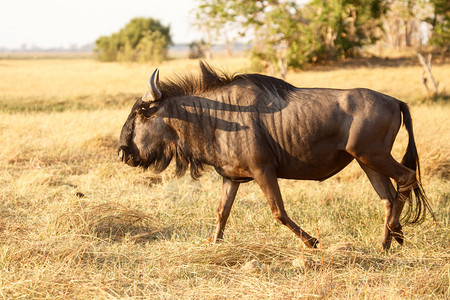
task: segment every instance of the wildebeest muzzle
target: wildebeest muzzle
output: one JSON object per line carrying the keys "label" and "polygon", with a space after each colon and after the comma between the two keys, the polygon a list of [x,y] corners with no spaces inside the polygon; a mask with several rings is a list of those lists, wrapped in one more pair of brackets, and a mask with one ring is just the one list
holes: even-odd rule
{"label": "wildebeest muzzle", "polygon": [[120,146],[118,149],[118,159],[124,163],[134,167],[139,165],[139,161],[131,154],[130,153],[129,148],[126,146]]}

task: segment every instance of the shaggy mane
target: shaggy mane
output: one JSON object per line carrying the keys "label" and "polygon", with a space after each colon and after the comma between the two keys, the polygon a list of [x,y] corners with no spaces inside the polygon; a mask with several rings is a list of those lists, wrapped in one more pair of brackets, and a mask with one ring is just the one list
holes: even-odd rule
{"label": "shaggy mane", "polygon": [[260,74],[235,74],[231,75],[220,71],[217,71],[205,62],[201,61],[200,64],[200,75],[189,74],[160,82],[162,94],[166,97],[177,97],[189,95],[197,96],[210,91],[218,89],[238,80],[245,80],[251,82],[259,88],[267,92],[280,97],[283,99],[287,99],[289,95],[296,87],[280,79]]}

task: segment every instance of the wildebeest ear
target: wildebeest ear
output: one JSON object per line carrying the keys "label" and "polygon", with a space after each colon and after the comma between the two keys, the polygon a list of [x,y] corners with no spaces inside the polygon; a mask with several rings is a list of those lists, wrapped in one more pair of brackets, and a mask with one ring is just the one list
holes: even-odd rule
{"label": "wildebeest ear", "polygon": [[220,78],[211,66],[204,61],[200,61],[199,66],[200,64],[200,68],[202,75],[203,80],[205,81],[207,86],[217,84],[219,81],[220,83]]}
{"label": "wildebeest ear", "polygon": [[149,102],[157,100],[161,98],[162,94],[160,90],[159,77],[159,71],[157,67],[151,76],[148,83],[149,90],[146,92],[142,98],[142,101],[147,102]]}

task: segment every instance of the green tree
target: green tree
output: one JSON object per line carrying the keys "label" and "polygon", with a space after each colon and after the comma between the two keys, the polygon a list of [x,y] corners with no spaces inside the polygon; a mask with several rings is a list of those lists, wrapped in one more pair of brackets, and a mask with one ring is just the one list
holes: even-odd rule
{"label": "green tree", "polygon": [[159,31],[155,31],[151,32],[146,32],[140,40],[136,47],[137,56],[136,60],[141,62],[154,61],[160,62],[163,61],[166,55],[166,51],[168,44],[168,42],[163,34]]}
{"label": "green tree", "polygon": [[388,11],[384,17],[383,24],[384,33],[383,38],[385,44],[391,47],[399,48],[404,47],[419,47],[423,45],[423,31],[422,22],[432,16],[433,12],[433,8],[429,0],[388,0]]}
{"label": "green tree", "polygon": [[386,1],[378,0],[313,0],[307,7],[307,16],[310,20],[312,29],[317,39],[318,44],[315,50],[315,54],[314,59],[320,60],[333,59],[344,57],[351,57],[357,55],[362,46],[371,44],[381,37],[382,17],[387,10],[387,5]]}
{"label": "green tree", "polygon": [[[251,52],[253,58],[262,66],[271,69],[272,73],[279,72],[282,77],[286,74],[287,66],[298,67],[308,62],[352,56],[356,55],[360,47],[374,42],[381,32],[381,17],[386,11],[386,0],[313,0],[302,8],[293,0],[241,0],[221,1],[203,0],[199,10],[208,15],[210,20],[220,20],[208,26],[209,22],[203,22],[204,26],[214,28],[220,23],[220,28],[229,23],[235,24],[235,28],[240,28],[242,35],[251,37],[253,46]],[[197,14],[198,19],[203,14]]]}
{"label": "green tree", "polygon": [[237,23],[233,21],[236,15],[235,16],[234,2],[225,0],[198,0],[199,4],[195,13],[196,19],[195,25],[206,35],[206,41],[203,42],[204,46],[205,56],[211,57],[210,49],[213,44],[220,41],[224,42],[227,56],[231,56],[231,44],[234,27]]}
{"label": "green tree", "polygon": [[97,55],[98,59],[101,61],[115,61],[117,58],[118,53],[122,46],[118,33],[115,33],[110,36],[103,36],[97,39],[96,42],[96,47],[94,51]]}
{"label": "green tree", "polygon": [[227,47],[229,39],[230,32],[236,32],[243,36],[251,37],[253,40],[253,46],[251,51],[252,57],[258,65],[269,68],[273,74],[278,71],[283,77],[292,53],[291,46],[299,37],[298,33],[301,32],[299,25],[298,8],[294,0],[283,1],[273,0],[235,0],[231,1],[213,0],[201,0],[196,16],[199,24],[203,27],[208,36],[214,36],[217,41],[221,37]]}
{"label": "green tree", "polygon": [[123,28],[119,32],[114,33],[110,36],[103,36],[97,39],[95,51],[99,60],[104,61],[162,61],[166,56],[168,47],[172,44],[169,26],[164,26],[157,20],[150,18],[134,18]]}
{"label": "green tree", "polygon": [[447,0],[433,0],[432,3],[434,7],[434,17],[428,20],[433,27],[430,43],[437,46],[441,48],[445,51],[447,51],[450,45],[450,2]]}
{"label": "green tree", "polygon": [[201,58],[205,58],[205,50],[204,52],[205,42],[202,40],[198,41],[194,41],[189,44],[189,58],[194,59]]}
{"label": "green tree", "polygon": [[251,52],[253,58],[266,64],[269,72],[274,74],[278,72],[283,79],[286,74],[288,66],[298,66],[307,61],[300,43],[301,40],[307,40],[310,35],[308,31],[307,22],[300,17],[301,13],[295,1],[287,1],[283,2],[273,1],[256,1],[245,7],[243,7],[246,13],[253,15],[253,18],[246,20],[244,25],[252,27],[254,33],[253,46]]}

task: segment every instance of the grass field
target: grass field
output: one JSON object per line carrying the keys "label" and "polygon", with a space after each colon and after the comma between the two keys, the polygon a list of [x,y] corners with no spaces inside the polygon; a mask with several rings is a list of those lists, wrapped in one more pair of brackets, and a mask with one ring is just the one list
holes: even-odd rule
{"label": "grass field", "polygon": [[[0,298],[71,298],[94,299],[135,297],[150,298],[255,298],[407,299],[448,299],[450,271],[450,183],[450,106],[442,100],[437,103],[422,103],[425,94],[420,82],[420,66],[333,68],[288,74],[288,80],[297,86],[367,87],[395,96],[411,104],[416,140],[421,159],[423,183],[435,211],[438,222],[427,219],[423,224],[404,227],[406,242],[402,248],[396,243],[388,253],[380,252],[383,215],[381,203],[367,180],[356,164],[352,164],[341,173],[324,182],[279,180],[288,213],[304,229],[321,240],[319,250],[309,250],[288,229],[274,221],[262,193],[254,183],[242,184],[226,229],[224,242],[215,246],[204,241],[215,229],[215,212],[220,193],[221,177],[209,169],[197,182],[186,176],[175,180],[172,168],[159,175],[125,166],[116,160],[117,139],[134,98],[145,91],[147,78],[155,66],[134,64],[101,63],[85,59],[73,60],[42,59],[38,60],[0,60],[0,248]],[[174,60],[159,65],[162,77],[197,68],[198,61]],[[249,70],[249,64],[243,57],[230,60],[218,60],[211,63],[232,72]],[[450,64],[435,65],[432,70],[443,86],[450,88]],[[394,157],[401,158],[408,137],[402,128],[394,148]]]}

